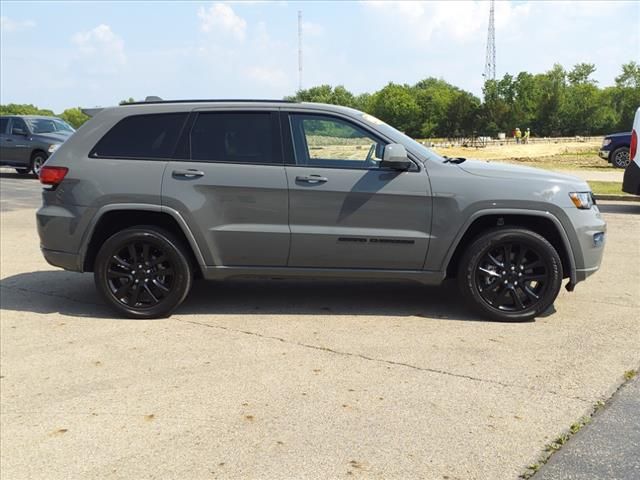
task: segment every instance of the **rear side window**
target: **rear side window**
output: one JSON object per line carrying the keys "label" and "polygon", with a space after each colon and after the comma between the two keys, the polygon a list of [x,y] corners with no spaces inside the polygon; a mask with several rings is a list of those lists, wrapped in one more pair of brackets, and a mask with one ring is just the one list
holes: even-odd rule
{"label": "rear side window", "polygon": [[7,133],[8,123],[9,123],[9,119],[8,117],[6,118],[0,118],[0,133],[3,134]]}
{"label": "rear side window", "polygon": [[282,157],[280,150],[279,129],[276,114],[271,112],[207,112],[199,113],[191,131],[190,139],[191,149],[191,159],[195,161],[242,163],[251,164],[282,164]]}
{"label": "rear side window", "polygon": [[104,157],[109,158],[132,158],[167,159],[172,157],[174,152],[177,141],[188,114],[184,113],[169,113],[165,114],[157,114],[137,115],[126,117],[119,122],[99,141],[89,155],[96,158]]}

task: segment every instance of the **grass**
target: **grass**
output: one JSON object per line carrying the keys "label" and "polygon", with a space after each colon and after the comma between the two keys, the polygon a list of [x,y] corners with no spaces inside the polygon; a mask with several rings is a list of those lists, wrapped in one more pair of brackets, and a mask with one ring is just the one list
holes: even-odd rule
{"label": "grass", "polygon": [[599,195],[629,195],[621,191],[622,187],[621,182],[601,181],[590,181],[588,182],[591,187],[594,194]]}

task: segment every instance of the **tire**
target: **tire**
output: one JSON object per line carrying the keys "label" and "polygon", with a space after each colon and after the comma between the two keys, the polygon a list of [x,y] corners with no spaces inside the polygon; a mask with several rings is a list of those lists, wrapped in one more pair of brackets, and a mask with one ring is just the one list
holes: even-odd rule
{"label": "tire", "polygon": [[524,228],[502,228],[488,231],[480,235],[468,246],[459,263],[458,278],[459,287],[465,300],[483,316],[499,321],[517,322],[530,320],[544,312],[553,304],[559,292],[563,277],[562,264],[559,254],[551,244],[542,236]]}
{"label": "tire", "polygon": [[144,319],[159,318],[169,316],[185,299],[191,288],[193,273],[187,250],[183,244],[170,232],[154,226],[136,226],[116,233],[104,242],[97,255],[94,267],[94,278],[97,288],[107,303],[119,313],[129,318]]}
{"label": "tire", "polygon": [[32,154],[30,166],[30,170],[38,177],[43,164],[47,161],[47,155],[42,152],[37,151]]}
{"label": "tire", "polygon": [[16,172],[20,175],[27,175],[30,173],[31,169],[29,168],[15,168]]}
{"label": "tire", "polygon": [[629,147],[621,147],[612,152],[611,157],[611,162],[614,167],[619,168],[625,168],[629,165],[630,161]]}

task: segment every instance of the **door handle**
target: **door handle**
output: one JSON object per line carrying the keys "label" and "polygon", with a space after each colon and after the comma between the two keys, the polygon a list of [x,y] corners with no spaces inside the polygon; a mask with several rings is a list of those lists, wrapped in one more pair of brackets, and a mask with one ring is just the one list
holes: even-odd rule
{"label": "door handle", "polygon": [[6,141],[8,142],[12,142],[13,140],[9,138],[7,138]]}
{"label": "door handle", "polygon": [[172,176],[176,178],[192,179],[197,178],[204,176],[204,172],[199,170],[191,169],[179,169],[172,171]]}
{"label": "door handle", "polygon": [[310,175],[306,176],[297,176],[296,179],[297,182],[303,182],[307,183],[314,184],[324,183],[328,181],[328,178],[320,176],[321,175]]}

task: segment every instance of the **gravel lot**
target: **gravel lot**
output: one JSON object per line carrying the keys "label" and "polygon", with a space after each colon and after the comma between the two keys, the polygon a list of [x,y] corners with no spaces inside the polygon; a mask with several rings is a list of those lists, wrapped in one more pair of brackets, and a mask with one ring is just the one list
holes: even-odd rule
{"label": "gravel lot", "polygon": [[1,479],[141,478],[207,479],[212,478],[341,478],[514,479],[539,457],[545,446],[620,385],[625,371],[639,368],[639,310],[640,206],[601,202],[610,228],[602,270],[571,294],[562,291],[552,314],[525,324],[505,324],[478,320],[460,305],[454,288],[429,289],[405,283],[278,281],[200,282],[180,310],[168,320],[142,321],[115,319],[95,293],[91,275],[69,273],[47,266],[39,251],[34,212],[40,198],[37,182],[0,172],[1,207],[0,221]]}

